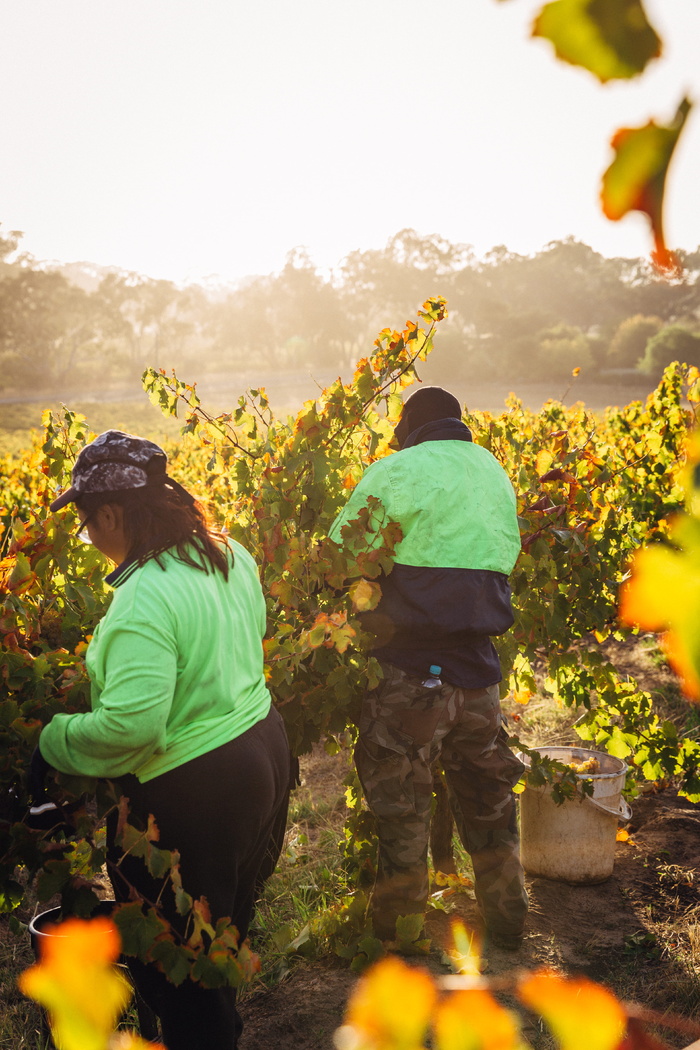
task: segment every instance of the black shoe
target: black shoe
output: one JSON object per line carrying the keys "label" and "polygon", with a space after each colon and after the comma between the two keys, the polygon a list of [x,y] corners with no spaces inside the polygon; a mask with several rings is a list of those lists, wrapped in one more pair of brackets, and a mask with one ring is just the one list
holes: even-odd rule
{"label": "black shoe", "polygon": [[516,952],[522,947],[524,936],[522,933],[518,934],[506,934],[495,932],[487,931],[484,944],[484,950],[488,951],[490,947],[502,950]]}

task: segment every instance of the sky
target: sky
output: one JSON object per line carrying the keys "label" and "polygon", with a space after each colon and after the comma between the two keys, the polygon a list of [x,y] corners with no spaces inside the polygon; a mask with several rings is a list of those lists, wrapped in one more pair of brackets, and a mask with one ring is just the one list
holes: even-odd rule
{"label": "sky", "polygon": [[548,42],[529,38],[532,19],[544,0],[123,0],[0,0],[0,133],[4,147],[0,186],[0,230],[23,230],[22,247],[40,260],[90,261],[181,282],[217,275],[227,281],[280,270],[289,251],[303,245],[320,269],[331,270],[351,251],[381,247],[404,227],[473,246],[479,256],[498,244],[523,254],[535,253],[550,241],[573,235],[607,256],[645,256],[651,247],[647,224],[638,214],[612,224],[601,215],[598,198],[601,175],[612,159],[610,139],[616,128],[670,120],[685,92],[698,99],[674,156],[667,191],[666,224],[669,246],[693,249],[700,245],[700,3],[696,0],[646,0],[645,8],[665,44],[665,53],[640,79],[603,87],[588,73],[557,61]]}

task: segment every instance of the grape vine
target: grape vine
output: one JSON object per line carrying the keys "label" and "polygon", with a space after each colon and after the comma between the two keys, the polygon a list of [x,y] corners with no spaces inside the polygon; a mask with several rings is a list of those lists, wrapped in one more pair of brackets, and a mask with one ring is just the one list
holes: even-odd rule
{"label": "grape vine", "polygon": [[[446,311],[444,299],[431,299],[402,331],[382,330],[370,355],[359,362],[350,384],[338,380],[291,418],[275,419],[263,390],[250,390],[230,412],[214,415],[202,405],[195,386],[155,368],[144,373],[144,390],[166,412],[182,419],[182,441],[170,448],[171,472],[203,501],[214,520],[250,549],[259,563],[269,611],[265,653],[269,687],[286,723],[294,752],[301,755],[321,740],[331,753],[353,742],[359,699],[379,675],[357,614],[373,607],[379,598],[378,575],[389,568],[400,531],[371,501],[352,526],[344,552],[327,537],[330,524],[369,462],[389,453],[389,441],[401,407],[401,392],[414,381]],[[507,689],[523,704],[539,689],[582,712],[577,727],[582,738],[632,762],[637,776],[651,780],[672,778],[689,798],[700,799],[699,746],[657,715],[653,698],[617,672],[601,653],[600,642],[633,631],[617,621],[618,592],[634,548],[667,535],[669,518],[682,507],[686,439],[700,400],[698,370],[673,364],[648,399],[596,416],[579,404],[570,410],[553,401],[534,414],[512,397],[499,417],[474,411],[465,414],[475,438],[501,461],[516,489],[524,548],[512,577],[516,625],[498,644]],[[86,420],[67,410],[60,417],[46,413],[43,436],[24,461],[0,460],[5,488],[0,574],[0,736],[0,775],[4,800],[0,820],[0,906],[12,912],[35,876],[42,899],[60,891],[67,910],[87,915],[93,902],[89,878],[105,861],[95,823],[115,801],[100,793],[97,814],[83,802],[95,784],[60,776],[58,790],[77,802],[77,838],[57,842],[26,827],[26,768],[41,727],[55,712],[85,709],[89,701],[83,659],[86,639],[109,602],[101,556],[72,537],[73,514],[50,516],[47,505],[66,483],[76,453],[89,436]],[[132,908],[122,916],[124,943],[180,978],[188,971],[209,982],[223,979],[191,944],[168,940],[158,920]],[[347,789],[352,808],[345,839],[348,865],[360,881],[371,869],[372,823],[352,777]],[[551,764],[534,762],[531,775],[567,794],[576,778],[557,779]],[[170,873],[177,893],[177,858],[143,846],[144,861]],[[195,901],[180,897],[192,913],[193,937],[205,920]],[[381,540],[369,545],[368,532]]]}

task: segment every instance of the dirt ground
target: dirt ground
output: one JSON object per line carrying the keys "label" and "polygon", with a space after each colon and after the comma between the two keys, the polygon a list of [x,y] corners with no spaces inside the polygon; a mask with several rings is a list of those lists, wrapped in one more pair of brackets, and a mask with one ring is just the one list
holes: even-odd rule
{"label": "dirt ground", "polygon": [[[700,1022],[700,806],[679,797],[670,784],[632,799],[632,819],[626,827],[630,839],[616,844],[613,873],[607,881],[596,885],[577,885],[525,876],[531,905],[524,947],[517,953],[491,951],[486,959],[487,971],[497,976],[512,970],[551,966],[567,974],[583,974],[612,988],[624,1001],[634,1001],[663,1014],[668,1010]],[[342,1023],[345,1003],[357,979],[342,961],[332,957],[300,962],[274,989],[254,993],[240,1004],[245,1026],[240,1050],[332,1050],[334,1030]],[[663,692],[674,688],[675,678],[666,665],[653,660],[638,639],[607,643],[604,655],[647,690]],[[428,911],[426,924],[433,946],[428,958],[413,960],[436,973],[451,973],[442,955],[451,942],[451,921],[459,917],[469,926],[478,927],[476,904],[465,892],[452,897],[453,912]],[[316,797],[340,799],[346,756],[329,757],[320,749],[302,760],[303,778]],[[663,1029],[659,1033],[671,1046],[684,1047],[700,1037],[700,1027],[696,1033],[676,1033]],[[551,1041],[541,1027],[527,1031],[527,1039],[539,1050],[551,1048]],[[569,737],[554,737],[538,743],[564,744]]]}
{"label": "dirt ground", "polygon": [[[700,896],[697,874],[700,870],[700,807],[679,798],[671,787],[634,800],[629,842],[617,844],[613,875],[599,885],[577,886],[542,878],[527,878],[531,909],[524,946],[518,953],[492,952],[487,956],[488,972],[501,974],[512,968],[530,969],[546,965],[568,974],[582,974],[612,986],[620,997],[635,1001],[637,991],[643,990],[645,1007],[664,1012],[667,1008],[669,985],[688,984],[687,999],[700,1005],[699,970],[693,977],[668,948],[668,928],[677,929],[678,938],[696,937],[696,967],[700,961]],[[240,1050],[288,1050],[331,1050],[333,1033],[342,1021],[345,1004],[357,978],[341,962],[330,958],[301,963],[273,990],[257,992],[240,1005],[245,1026]],[[441,946],[449,943],[451,919],[459,917],[476,926],[476,905],[465,893],[456,895],[453,914],[429,911],[426,925],[434,946],[428,959],[415,961],[435,972],[450,972],[441,957]],[[669,1036],[672,1045],[685,1046],[698,1036]],[[327,785],[329,763],[325,763],[323,775]]]}

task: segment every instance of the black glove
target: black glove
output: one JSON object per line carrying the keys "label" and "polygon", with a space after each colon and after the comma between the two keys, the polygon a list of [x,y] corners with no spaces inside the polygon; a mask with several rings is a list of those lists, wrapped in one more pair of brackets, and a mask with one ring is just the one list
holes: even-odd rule
{"label": "black glove", "polygon": [[37,745],[31,756],[28,779],[28,791],[33,803],[29,810],[25,819],[26,825],[34,830],[47,831],[62,831],[67,834],[74,829],[66,822],[64,809],[50,799],[45,786],[45,779],[48,772],[53,768],[46,760]]}
{"label": "black glove", "polygon": [[31,798],[37,803],[47,800],[46,797],[45,779],[47,774],[52,768],[50,764],[45,759],[38,746],[33,751],[30,762],[28,781],[28,791]]}

